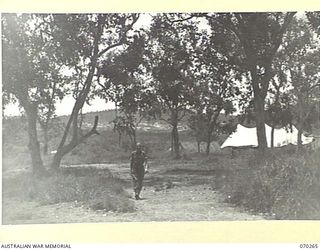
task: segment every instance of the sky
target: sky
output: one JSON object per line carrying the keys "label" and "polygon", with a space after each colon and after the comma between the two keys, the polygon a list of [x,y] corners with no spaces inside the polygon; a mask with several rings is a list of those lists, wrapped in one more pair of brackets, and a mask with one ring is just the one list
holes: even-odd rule
{"label": "sky", "polygon": [[[84,113],[97,111],[101,111],[115,108],[114,102],[110,102],[106,103],[105,100],[99,99],[101,98],[96,97],[92,102],[91,100],[91,105],[85,104],[83,108]],[[70,115],[75,101],[72,97],[73,96],[66,96],[61,102],[57,103],[56,110],[56,114],[60,116],[61,115]],[[152,19],[152,14],[145,13],[147,14],[141,14],[136,24],[135,23],[135,28],[149,27]],[[17,116],[21,114],[21,113],[17,104],[10,104],[5,107],[4,111],[4,115],[7,116]],[[206,23],[201,21],[200,25],[201,25],[203,29],[206,29]],[[305,12],[298,12],[297,16],[302,17],[303,17],[304,13]]]}
{"label": "sky", "polygon": [[[83,108],[84,113],[97,111],[101,111],[115,108],[115,103],[111,102],[106,103],[105,100],[99,99],[101,98],[96,97],[92,102],[91,100],[91,105],[85,104]],[[73,96],[66,96],[61,102],[57,103],[56,109],[56,113],[58,116],[63,115],[67,115],[71,114],[73,106],[75,102],[75,100],[71,97]],[[18,104],[10,104],[5,107],[4,111],[4,115],[7,116],[17,116],[21,115],[21,113]],[[135,25],[136,28],[145,27],[149,26],[151,22],[151,15],[149,14],[142,14]]]}
{"label": "sky", "polygon": [[[88,104],[84,104],[83,111],[83,113],[106,110],[115,108],[115,106],[113,102],[108,102],[106,103],[103,99],[96,97],[92,102],[91,100],[90,107]],[[67,115],[71,114],[73,106],[75,102],[75,101],[71,96],[67,96],[69,97],[64,98],[62,102],[57,105],[57,107],[56,111],[57,115]]]}
{"label": "sky", "polygon": [[[86,104],[84,105],[83,109],[83,113],[87,113],[90,112],[107,110],[111,109],[115,109],[115,106],[113,102],[109,102],[107,103],[103,100],[98,97],[91,101],[90,105]],[[58,116],[71,114],[73,106],[75,102],[75,100],[70,96],[68,96],[64,98],[62,102],[57,103],[56,109],[56,113]],[[17,116],[21,115],[21,113],[17,104],[10,104],[5,107],[4,111],[4,115],[7,116]]]}
{"label": "sky", "polygon": [[[84,105],[83,110],[84,113],[97,111],[101,111],[115,108],[115,104],[113,102],[109,102],[107,103],[103,100],[97,97],[92,101],[90,106],[86,104]],[[73,106],[73,105],[75,101],[72,97],[73,96],[66,96],[61,102],[57,103],[56,109],[56,113],[58,116],[63,115],[67,115],[71,114]],[[140,28],[147,28],[150,26],[152,19],[152,15],[154,15],[155,14],[147,13],[143,13],[145,14],[141,14],[139,18],[134,27],[135,28],[139,29]],[[21,115],[20,108],[19,110],[18,104],[10,104],[5,107],[4,111],[4,115],[7,116],[17,116]],[[200,26],[205,29],[206,27],[206,23],[204,22],[200,22]]]}

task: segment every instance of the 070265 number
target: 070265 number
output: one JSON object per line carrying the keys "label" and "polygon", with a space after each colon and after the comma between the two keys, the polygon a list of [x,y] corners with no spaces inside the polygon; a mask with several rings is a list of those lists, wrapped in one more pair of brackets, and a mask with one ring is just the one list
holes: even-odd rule
{"label": "070265 number", "polygon": [[316,249],[320,246],[317,244],[300,244],[300,246],[299,244],[300,248],[309,249]]}

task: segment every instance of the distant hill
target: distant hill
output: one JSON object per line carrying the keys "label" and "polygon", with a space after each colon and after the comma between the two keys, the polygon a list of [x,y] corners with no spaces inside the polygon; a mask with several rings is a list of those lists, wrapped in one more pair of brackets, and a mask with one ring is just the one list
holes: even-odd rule
{"label": "distant hill", "polygon": [[[116,118],[116,111],[114,110],[104,110],[106,111],[101,111],[85,113],[84,115],[84,119],[82,124],[82,128],[87,129],[91,128],[93,124],[95,116],[99,117],[98,125],[98,129],[103,130],[107,129],[108,130],[112,129],[113,125],[112,121]],[[138,129],[147,130],[145,131],[160,130],[170,130],[171,126],[163,120],[145,119],[146,120],[142,120],[138,127]],[[188,129],[188,120],[190,116],[188,113],[180,123],[179,128],[179,130],[184,130]],[[65,115],[63,116],[59,116],[58,119],[62,122],[66,124],[68,120],[69,116]],[[168,115],[164,114],[164,117],[168,118]]]}
{"label": "distant hill", "polygon": [[[91,128],[93,124],[95,116],[99,117],[98,125],[98,129],[103,130],[107,129],[108,130],[112,129],[113,125],[112,121],[116,118],[116,110],[112,109],[113,110],[106,110],[102,111],[90,112],[84,114],[84,119],[82,124],[82,128],[87,129]],[[150,120],[145,119],[139,124],[138,129],[147,130],[170,130],[171,126],[167,123],[165,121],[156,119],[157,120],[149,119]],[[187,113],[180,123],[179,130],[184,130],[188,129],[188,121],[190,117],[191,113]],[[4,124],[17,123],[18,121],[25,120],[25,118],[20,116],[14,117],[8,117],[2,121]],[[62,123],[66,124],[69,118],[69,115],[63,115],[57,117]],[[231,116],[226,117],[223,113],[219,116],[219,120],[222,122],[229,120]],[[164,114],[164,118],[168,118],[168,114]],[[25,122],[20,123],[25,125]]]}
{"label": "distant hill", "polygon": [[[95,116],[99,116],[99,124],[101,124],[105,125],[109,124],[115,119],[116,115],[116,111],[114,110],[105,110],[103,111],[89,112],[84,114],[84,123],[88,123],[92,124],[94,120]],[[57,117],[63,122],[66,123],[69,117],[69,115],[63,115],[65,116],[61,116]]]}

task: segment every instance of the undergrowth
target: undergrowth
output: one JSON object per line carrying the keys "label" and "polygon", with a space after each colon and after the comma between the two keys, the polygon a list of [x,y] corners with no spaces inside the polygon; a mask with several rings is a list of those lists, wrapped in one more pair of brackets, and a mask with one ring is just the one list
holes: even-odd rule
{"label": "undergrowth", "polygon": [[277,151],[269,151],[263,159],[254,155],[248,158],[245,163],[239,163],[246,165],[245,168],[234,171],[229,171],[220,188],[226,195],[229,202],[246,207],[252,211],[266,214],[275,219],[320,219],[320,152],[297,154]]}
{"label": "undergrowth", "polygon": [[108,170],[96,170],[88,168],[90,169],[74,169],[66,171],[60,171],[49,176],[35,179],[32,175],[26,174],[19,174],[21,175],[3,180],[3,196],[22,200],[35,201],[43,205],[53,204],[67,202],[74,202],[80,205],[83,205],[94,210],[99,210],[123,212],[130,212],[134,211],[134,204],[129,195],[123,188],[123,181],[112,176]]}

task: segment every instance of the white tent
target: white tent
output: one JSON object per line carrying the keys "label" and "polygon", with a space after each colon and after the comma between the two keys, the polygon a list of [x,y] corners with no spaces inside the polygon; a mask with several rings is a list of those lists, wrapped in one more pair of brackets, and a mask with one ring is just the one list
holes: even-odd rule
{"label": "white tent", "polygon": [[[230,147],[243,147],[248,146],[257,147],[258,143],[256,131],[256,128],[248,128],[238,124],[236,129],[225,141],[221,146],[221,148]],[[288,131],[284,128],[274,130],[274,147],[281,147],[290,144],[297,145],[297,141],[298,131],[296,127],[292,126],[292,131],[290,128]],[[271,132],[272,128],[265,124],[265,127],[268,147],[271,147]],[[313,142],[313,137],[309,137],[302,135],[302,144],[307,144]]]}

